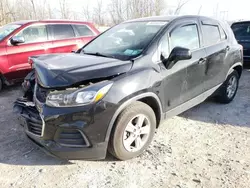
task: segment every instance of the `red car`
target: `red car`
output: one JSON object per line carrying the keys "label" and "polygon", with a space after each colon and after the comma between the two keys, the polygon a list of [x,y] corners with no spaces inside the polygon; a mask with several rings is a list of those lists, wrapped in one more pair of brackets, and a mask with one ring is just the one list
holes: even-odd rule
{"label": "red car", "polygon": [[43,21],[24,21],[16,22],[0,27],[0,91],[2,88],[3,84],[10,85],[23,79],[31,69],[31,65],[29,64],[28,59],[31,56],[42,54],[55,53],[62,53],[74,51],[78,49],[98,35],[99,31],[90,23],[86,22],[73,21],[51,20],[45,20]]}

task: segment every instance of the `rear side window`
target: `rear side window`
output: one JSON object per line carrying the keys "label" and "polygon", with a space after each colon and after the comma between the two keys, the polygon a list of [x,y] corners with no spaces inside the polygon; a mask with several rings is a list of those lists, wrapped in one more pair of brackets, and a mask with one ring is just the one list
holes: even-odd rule
{"label": "rear side window", "polygon": [[236,39],[240,39],[243,38],[248,39],[246,38],[250,39],[250,23],[236,23],[232,25],[232,29],[235,35]]}
{"label": "rear side window", "polygon": [[172,31],[170,37],[170,51],[174,48],[178,46],[180,47],[184,47],[189,49],[192,50],[198,49],[200,46],[199,38],[198,29],[196,24],[189,24],[191,25],[186,25],[178,28]]}
{"label": "rear side window", "polygon": [[74,26],[76,29],[80,37],[81,36],[92,36],[95,34],[89,29],[90,28],[85,25],[74,25]]}
{"label": "rear side window", "polygon": [[219,42],[220,42],[221,39],[219,27],[218,25],[202,25],[202,29],[204,40],[205,46],[208,46],[216,44]]}
{"label": "rear side window", "polygon": [[55,40],[64,39],[72,38],[75,37],[75,34],[73,29],[71,25],[63,24],[57,24],[55,25],[50,25],[50,27],[53,33],[54,37]]}
{"label": "rear side window", "polygon": [[26,28],[16,35],[19,36],[20,36],[24,38],[26,44],[27,43],[38,42],[42,42],[47,41],[47,30],[45,25],[33,25],[35,26],[31,26]]}

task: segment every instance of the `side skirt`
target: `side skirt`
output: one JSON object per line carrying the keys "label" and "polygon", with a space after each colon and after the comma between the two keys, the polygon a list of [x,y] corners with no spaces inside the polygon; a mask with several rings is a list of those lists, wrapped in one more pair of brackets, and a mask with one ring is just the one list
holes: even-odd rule
{"label": "side skirt", "polygon": [[222,84],[221,84],[219,85],[218,85],[209,90],[194,98],[178,106],[163,114],[163,118],[162,120],[173,117],[174,116],[178,115],[195,106],[203,102],[215,92]]}

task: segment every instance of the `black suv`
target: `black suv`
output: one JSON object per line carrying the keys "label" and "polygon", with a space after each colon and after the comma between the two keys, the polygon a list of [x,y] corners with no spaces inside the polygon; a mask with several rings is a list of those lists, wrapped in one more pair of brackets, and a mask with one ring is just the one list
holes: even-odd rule
{"label": "black suv", "polygon": [[32,58],[35,75],[30,74],[26,79],[24,86],[26,92],[24,97],[17,99],[14,105],[14,110],[21,115],[20,120],[29,138],[53,155],[64,159],[103,159],[108,151],[120,160],[126,160],[138,156],[148,147],[152,140],[155,132],[162,120],[179,114],[202,102],[210,96],[214,95],[219,102],[228,103],[233,100],[237,92],[238,84],[242,71],[242,48],[236,41],[229,25],[210,18],[193,16],[184,16],[182,17],[155,17],[138,19],[125,22],[113,27],[96,38],[75,53],[67,54],[57,54],[43,55]]}
{"label": "black suv", "polygon": [[241,21],[237,22],[234,22],[231,26],[232,29],[235,35],[235,37],[238,42],[238,43],[242,45],[244,50],[243,51],[244,62],[250,62],[250,21]]}

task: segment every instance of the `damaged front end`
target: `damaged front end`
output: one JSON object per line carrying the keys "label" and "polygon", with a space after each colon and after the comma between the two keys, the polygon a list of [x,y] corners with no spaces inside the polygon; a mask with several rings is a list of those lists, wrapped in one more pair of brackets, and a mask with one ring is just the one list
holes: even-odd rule
{"label": "damaged front end", "polygon": [[[60,158],[69,159],[104,159],[106,156],[108,142],[106,138],[106,134],[108,130],[109,124],[118,106],[103,99],[109,91],[113,85],[112,78],[119,76],[118,73],[113,76],[108,75],[102,78],[94,77],[92,76],[92,80],[86,80],[79,82],[73,83],[69,86],[57,87],[45,87],[45,84],[41,82],[41,77],[45,77],[42,72],[38,73],[35,65],[35,69],[27,76],[23,85],[24,92],[24,96],[16,100],[14,104],[14,112],[19,115],[20,124],[23,126],[28,137],[52,155]],[[53,79],[61,79],[63,75],[62,72]],[[47,79],[46,84],[50,83]],[[55,80],[51,82],[55,84]],[[43,68],[43,73],[45,72]]]}
{"label": "damaged front end", "polygon": [[[115,105],[102,101],[101,100],[107,89],[107,87],[103,90],[98,90],[95,95],[93,88],[89,95],[85,93],[90,87],[90,85],[85,87],[73,88],[62,90],[52,90],[43,88],[37,84],[35,86],[33,100],[31,101],[25,97],[17,99],[14,104],[14,112],[18,114],[20,123],[23,127],[28,137],[44,149],[45,151],[54,156],[65,159],[104,159],[106,156],[107,147],[106,134],[111,117],[117,108]],[[76,105],[76,101],[82,103]],[[80,99],[76,96],[82,96]]]}

